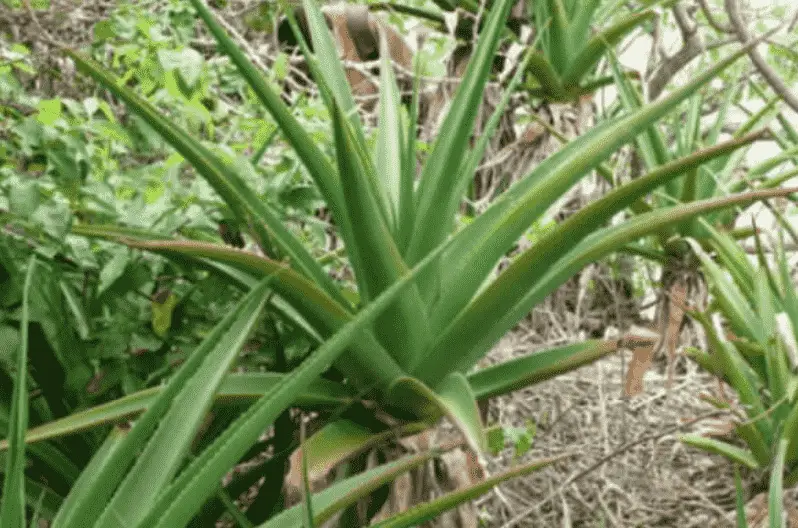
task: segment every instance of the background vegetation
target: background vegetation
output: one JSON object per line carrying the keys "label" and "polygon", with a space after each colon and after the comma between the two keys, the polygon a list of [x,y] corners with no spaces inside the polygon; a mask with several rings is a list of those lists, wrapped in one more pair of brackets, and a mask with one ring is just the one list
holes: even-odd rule
{"label": "background vegetation", "polygon": [[[794,274],[798,89],[795,6],[722,1],[437,1],[327,5],[245,1],[155,0],[90,3],[0,0],[0,526],[10,526],[498,526],[798,525],[798,297]],[[620,484],[605,468],[620,460],[636,466]],[[652,459],[690,486],[645,472]]]}

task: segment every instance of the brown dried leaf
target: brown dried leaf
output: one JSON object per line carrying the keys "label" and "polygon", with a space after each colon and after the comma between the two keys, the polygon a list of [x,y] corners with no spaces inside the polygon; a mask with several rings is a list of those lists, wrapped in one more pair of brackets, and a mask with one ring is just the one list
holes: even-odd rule
{"label": "brown dried leaf", "polygon": [[650,367],[653,361],[654,351],[660,336],[652,330],[638,327],[633,327],[623,339],[622,346],[632,349],[633,354],[627,370],[625,381],[624,392],[626,396],[634,396],[643,392],[643,377]]}

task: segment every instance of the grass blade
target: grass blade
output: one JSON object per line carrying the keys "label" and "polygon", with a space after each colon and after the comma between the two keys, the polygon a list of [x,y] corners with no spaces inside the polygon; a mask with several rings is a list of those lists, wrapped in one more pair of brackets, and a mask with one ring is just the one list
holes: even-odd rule
{"label": "grass blade", "polygon": [[448,245],[444,244],[431,253],[412,270],[366,307],[304,361],[293,373],[239,417],[215,442],[192,462],[165,491],[149,515],[138,526],[143,527],[169,528],[186,524],[197,510],[215,490],[216,483],[257,440],[263,430],[281,413],[296,400],[297,395],[308,387],[310,383],[325,371],[338,356],[410,285],[414,283],[417,276],[437,260]]}
{"label": "grass blade", "polygon": [[514,468],[493,476],[478,483],[414,507],[407,511],[373,525],[373,528],[406,528],[418,525],[435,518],[442,513],[487,493],[499,484],[508,480],[534,472],[560,460],[567,458],[567,456],[549,458],[537,460]]}
{"label": "grass blade", "polygon": [[[253,289],[210,333],[159,393],[158,397],[138,420],[108,461],[100,467],[95,485],[86,492],[87,500],[76,504],[70,515],[63,517],[63,528],[92,526],[102,513],[110,498],[124,478],[129,467],[142,448],[146,445],[162,418],[168,411],[173,400],[201,366],[207,354],[211,352],[225,335],[229,333],[235,334],[236,330],[242,331],[248,320],[245,314],[250,313],[260,306],[267,282],[263,281],[260,286]],[[125,519],[114,519],[123,523]]]}
{"label": "grass blade", "polygon": [[28,329],[30,321],[30,301],[34,275],[37,265],[36,255],[29,258],[22,294],[19,346],[17,351],[15,380],[12,397],[9,436],[10,450],[6,461],[5,476],[3,483],[2,505],[0,505],[0,525],[11,528],[21,528],[25,526],[26,501],[25,478],[25,442],[24,437],[28,422],[28,411],[29,397],[27,384],[28,370]]}
{"label": "grass blade", "polygon": [[[136,460],[126,479],[122,482],[104,513],[97,522],[104,527],[133,525],[143,517],[155,501],[160,492],[174,476],[188,454],[195,435],[211,406],[216,392],[223,378],[227,374],[259,317],[266,302],[266,289],[272,281],[271,276],[262,281],[247,297],[247,304],[240,317],[206,355],[203,361],[190,378],[186,379],[174,395],[168,410],[160,420],[157,428]],[[116,524],[123,520],[124,524]]]}

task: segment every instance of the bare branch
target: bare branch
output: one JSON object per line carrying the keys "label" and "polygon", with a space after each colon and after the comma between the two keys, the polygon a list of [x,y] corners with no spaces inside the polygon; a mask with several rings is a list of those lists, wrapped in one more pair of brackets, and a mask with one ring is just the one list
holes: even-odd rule
{"label": "bare branch", "polygon": [[715,18],[710,7],[707,2],[707,0],[697,0],[700,7],[710,26],[722,33],[733,33],[734,31],[731,25],[727,23],[724,23]]}
{"label": "bare branch", "polygon": [[[798,114],[798,98],[785,83],[774,69],[769,65],[765,59],[759,52],[756,47],[751,47],[748,51],[749,56],[754,65],[769,85],[784,101],[789,106]],[[740,11],[738,0],[725,0],[725,6],[731,25],[742,44],[747,44],[753,40],[752,36],[749,31]]]}
{"label": "bare branch", "polygon": [[649,100],[654,100],[659,96],[672,78],[677,73],[704,51],[703,43],[698,31],[698,26],[681,3],[673,6],[673,11],[677,25],[682,35],[683,45],[675,54],[665,59],[656,70],[648,82],[648,90]]}

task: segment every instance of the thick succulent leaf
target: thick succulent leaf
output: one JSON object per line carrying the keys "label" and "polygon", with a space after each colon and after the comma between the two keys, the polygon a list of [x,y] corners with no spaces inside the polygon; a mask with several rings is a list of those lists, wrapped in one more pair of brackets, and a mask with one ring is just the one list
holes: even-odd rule
{"label": "thick succulent leaf", "polygon": [[681,435],[680,440],[685,443],[711,453],[718,454],[732,461],[745,466],[751,469],[756,469],[760,466],[757,460],[749,451],[722,441],[695,434]]}
{"label": "thick succulent leaf", "polygon": [[[573,49],[582,44],[588,42],[591,35],[591,26],[596,22],[596,12],[602,1],[603,0],[585,0],[578,2],[578,8],[571,18],[568,30],[568,41]],[[569,56],[575,55],[572,51]]]}
{"label": "thick succulent leaf", "polygon": [[335,103],[346,116],[347,120],[351,123],[356,136],[361,144],[365,144],[365,139],[355,101],[342,64],[339,58],[338,49],[327,25],[324,15],[315,0],[303,0],[304,11],[308,21],[308,25],[312,39],[314,52],[317,57],[316,65],[322,78],[315,80],[324,84],[333,96]]}
{"label": "thick succulent leaf", "polygon": [[436,420],[440,415],[446,415],[460,430],[470,447],[476,452],[481,454],[486,448],[486,439],[475,397],[467,380],[461,373],[454,372],[445,377],[436,389],[432,389],[416,378],[406,377],[396,380],[389,393],[389,399],[396,407],[405,409],[420,415],[428,421]]}
{"label": "thick succulent leaf", "polygon": [[589,39],[582,49],[572,60],[563,75],[563,83],[566,87],[577,86],[584,77],[591,72],[606,52],[608,47],[612,47],[636,28],[656,16],[655,10],[648,9],[643,11],[629,15],[610,27],[603,30]]}
{"label": "thick succulent leaf", "polygon": [[[252,313],[260,311],[268,282],[264,280],[245,297],[210,333],[170,379],[147,410],[137,421],[110,458],[100,467],[95,485],[85,492],[86,500],[75,504],[69,516],[63,518],[63,525],[68,528],[75,527],[93,526],[102,513],[114,492],[125,477],[128,469],[138,455],[141,449],[145,447],[162,420],[183,388],[201,368],[206,358],[218,347],[231,346],[241,333],[246,333],[251,326]],[[125,523],[125,518],[116,518],[115,521]]]}
{"label": "thick succulent leaf", "polygon": [[784,427],[782,435],[782,439],[786,440],[788,443],[786,455],[786,459],[791,465],[798,462],[798,400],[794,400],[792,403],[792,408],[784,423]]}
{"label": "thick succulent leaf", "polygon": [[[484,329],[484,321],[491,321],[502,315],[505,308],[512,299],[518,299],[557,262],[558,258],[607,222],[616,214],[662,183],[707,160],[739,147],[753,138],[747,138],[722,144],[662,166],[653,172],[615,190],[584,208],[546,235],[534,246],[516,259],[515,263],[498,278],[485,292],[481,293],[475,303],[483,303],[479,309],[475,308],[474,316],[487,317],[479,326]],[[432,328],[436,329],[451,319],[456,305],[440,303],[433,311]],[[430,365],[426,364],[419,373],[425,372]],[[427,356],[433,361],[434,351]]]}
{"label": "thick succulent leaf", "polygon": [[530,61],[527,70],[537,81],[540,85],[541,95],[556,101],[568,99],[568,94],[562,84],[559,76],[550,62],[541,54],[533,51],[530,56]]}
{"label": "thick succulent leaf", "polygon": [[783,476],[785,465],[785,458],[787,447],[787,441],[783,439],[779,442],[771,471],[768,494],[768,519],[770,528],[782,528],[785,526],[784,515],[784,497]]}
{"label": "thick succulent leaf", "polygon": [[449,233],[452,219],[442,215],[446,211],[439,205],[449,203],[462,161],[462,153],[466,150],[482,98],[483,92],[509,11],[513,0],[497,0],[490,10],[479,40],[450,108],[441,126],[441,130],[432,151],[423,168],[419,187],[416,194],[417,206],[412,240],[407,253],[408,264],[413,265],[441,243]]}
{"label": "thick succulent leaf", "polygon": [[708,242],[717,253],[724,267],[732,276],[736,285],[738,286],[750,303],[754,302],[754,292],[753,287],[755,271],[752,267],[747,255],[736,241],[727,233],[723,233],[713,228],[709,223],[700,218],[697,223],[704,229],[709,238]]}
{"label": "thick succulent leaf", "polygon": [[[89,429],[130,419],[143,412],[154,402],[163,388],[158,386],[127,395],[116,400],[81,411],[60,419],[37,426],[28,430],[24,439],[28,444],[75,434]],[[230,373],[221,383],[215,395],[216,401],[223,403],[255,401],[275,387],[286,375],[278,373]],[[350,389],[344,385],[322,379],[314,381],[307,389],[297,396],[296,406],[311,409],[349,405],[355,401],[355,396]],[[0,452],[9,448],[8,441],[3,439],[0,443]]]}
{"label": "thick succulent leaf", "polygon": [[323,476],[331,469],[341,462],[386,438],[386,432],[374,433],[371,429],[350,420],[342,419],[327,424],[302,444],[301,449],[303,457],[307,464],[309,473],[315,478]]}
{"label": "thick succulent leaf", "polygon": [[745,508],[745,501],[744,492],[739,470],[737,464],[734,467],[734,472],[736,495],[735,494],[736,500],[735,499],[736,507],[736,518],[737,528],[749,528]]}
{"label": "thick succulent leaf", "polygon": [[266,301],[266,288],[273,277],[268,277],[263,284],[253,289],[251,303],[229,330],[208,353],[193,375],[185,380],[174,395],[169,408],[161,419],[158,426],[137,458],[127,477],[120,485],[104,513],[97,522],[102,527],[133,525],[144,516],[161,491],[175,475],[188,454],[192,442],[213,402],[216,391],[233,364],[261,313]]}
{"label": "thick succulent leaf", "polygon": [[[391,482],[401,474],[411,470],[426,462],[438,454],[434,449],[387,463],[336,483],[311,497],[313,508],[317,513],[314,522],[319,525],[336,513],[353,504],[358,500],[369,495],[382,486]],[[303,518],[302,504],[287,509],[275,516],[267,522],[259,526],[259,528],[278,528],[301,525]]]}
{"label": "thick succulent leaf", "polygon": [[[652,123],[635,140],[639,153],[646,167],[650,171],[668,162],[671,156],[667,148],[665,138],[657,123]],[[609,62],[612,70],[615,83],[621,103],[627,112],[636,111],[643,107],[643,98],[628,76],[624,74],[616,54],[613,52],[608,54]]]}
{"label": "thick succulent leaf", "polygon": [[283,135],[300,158],[338,220],[342,209],[342,198],[337,182],[337,176],[332,165],[310,136],[292,114],[290,109],[267,83],[263,76],[217,22],[202,0],[190,0],[198,14],[219,44],[220,49],[230,58],[255,94],[274,119]]}
{"label": "thick succulent leaf", "polygon": [[568,15],[564,6],[561,0],[544,0],[550,19],[548,36],[550,42],[548,58],[560,77],[568,68],[571,58],[571,51],[578,44],[570,41]]}
{"label": "thick succulent leaf", "polygon": [[330,277],[308,252],[302,244],[285,226],[274,212],[245,183],[232,166],[225,163],[200,143],[170,121],[148,102],[123,85],[119,80],[95,61],[76,52],[67,49],[67,53],[79,67],[125,103],[128,109],[138,115],[180,153],[214,189],[243,221],[253,226],[257,236],[263,240],[273,240],[284,253],[291,258],[291,263],[340,303],[346,303]]}
{"label": "thick succulent leaf", "polygon": [[[335,109],[333,123],[341,184],[347,197],[346,204],[353,226],[354,240],[363,267],[354,270],[368,290],[360,293],[366,302],[382,293],[408,271],[389,229],[379,211],[379,205],[366,180],[366,176],[354,150],[355,139],[339,112]],[[396,361],[405,369],[413,367],[420,351],[425,350],[429,340],[428,318],[424,314],[426,309],[417,288],[414,284],[408,288],[395,304],[378,317],[375,327],[375,332]]]}
{"label": "thick succulent leaf", "polygon": [[[754,192],[736,196],[703,201],[660,209],[634,217],[622,224],[597,231],[583,240],[574,248],[560,257],[543,277],[532,282],[507,282],[522,276],[531,257],[523,253],[461,313],[448,328],[441,332],[438,341],[431,347],[431,351],[416,371],[416,375],[432,385],[453,369],[468,371],[504,333],[555,289],[589,263],[605,256],[634,240],[685,220],[723,208],[796,192],[795,188],[775,191]],[[455,357],[450,356],[453,350],[459,351]],[[526,252],[536,251],[534,246]]]}
{"label": "thick succulent leaf", "polygon": [[568,458],[565,456],[542,459],[518,466],[502,473],[497,474],[482,481],[422,504],[416,506],[406,511],[373,525],[373,528],[406,528],[419,525],[438,516],[442,513],[474,499],[491,491],[494,487],[503,482],[534,472],[560,460]]}
{"label": "thick succulent leaf", "polygon": [[694,252],[701,261],[704,272],[711,282],[719,305],[725,316],[729,321],[736,335],[763,343],[765,339],[761,324],[756,314],[747,301],[744,295],[740,290],[726,275],[724,270],[707,255],[697,242],[691,242]]}
{"label": "thick succulent leaf", "polygon": [[325,371],[362,332],[415,281],[417,276],[438,259],[447,246],[443,245],[435,250],[414,268],[359,313],[306,359],[303,363],[266,395],[256,402],[216,439],[213,444],[191,462],[162,494],[157,504],[138,526],[162,528],[185,525],[216,488],[216,484],[257,440],[264,430],[289,406],[295,401],[297,396]]}
{"label": "thick succulent leaf", "polygon": [[[128,246],[166,254],[176,254],[208,259],[233,266],[237,269],[261,277],[275,273],[273,288],[307,320],[320,335],[330,336],[352,317],[345,307],[332,299],[311,281],[281,264],[255,254],[227,246],[189,241],[148,241],[117,239]],[[376,384],[385,386],[401,373],[400,367],[382,346],[377,341],[371,333],[366,333],[352,344],[352,354],[341,358],[344,371],[360,386]]]}
{"label": "thick succulent leaf", "polygon": [[716,332],[712,324],[707,317],[702,314],[692,314],[703,326],[717,362],[722,369],[725,377],[729,384],[735,389],[748,417],[758,419],[738,426],[737,431],[746,441],[749,447],[760,464],[767,464],[771,456],[770,447],[773,436],[773,428],[771,420],[765,412],[765,406],[760,395],[760,383],[752,369],[734,346]]}
{"label": "thick succulent leaf", "polygon": [[64,520],[72,517],[77,506],[93,499],[94,489],[103,485],[98,480],[102,474],[101,468],[109,462],[115,452],[122,444],[122,440],[128,431],[124,428],[114,427],[105,441],[96,452],[75,483],[70,490],[68,497],[64,500],[53,521],[53,528],[65,527]]}
{"label": "thick succulent leaf", "polygon": [[397,83],[390,60],[386,41],[383,34],[381,41],[380,90],[379,115],[379,124],[377,132],[377,142],[375,156],[375,164],[380,170],[382,176],[380,188],[385,192],[385,200],[389,207],[390,226],[394,235],[394,239],[398,241],[401,230],[401,212],[404,206],[401,200],[406,199],[403,192],[408,175],[403,174],[403,170],[408,171],[412,167],[404,167],[402,158],[404,141],[403,132],[403,124],[401,118],[401,103]]}
{"label": "thick succulent leaf", "polygon": [[29,398],[28,385],[28,328],[30,321],[30,306],[32,285],[37,265],[36,257],[32,256],[29,260],[22,292],[19,345],[16,356],[16,373],[12,397],[9,433],[10,450],[6,460],[5,475],[3,482],[2,504],[0,506],[0,525],[9,527],[22,528],[25,524],[26,491],[25,486],[25,446],[24,435],[27,428]]}
{"label": "thick succulent leaf", "polygon": [[468,379],[477,400],[483,400],[506,394],[555,377],[597,360],[618,350],[618,343],[614,341],[591,340],[583,342],[536,352],[482,369],[468,375]]}
{"label": "thick succulent leaf", "polygon": [[574,184],[612,152],[675,107],[681,101],[725,69],[741,56],[742,50],[697,76],[687,85],[673,92],[669,96],[623,118],[608,121],[583,135],[543,162],[495,201],[488,210],[457,234],[453,245],[444,258],[447,263],[441,281],[441,297],[447,306],[438,306],[433,315],[441,308],[448,314],[457,313],[471,299],[498,261],[523,233],[558,199]]}

